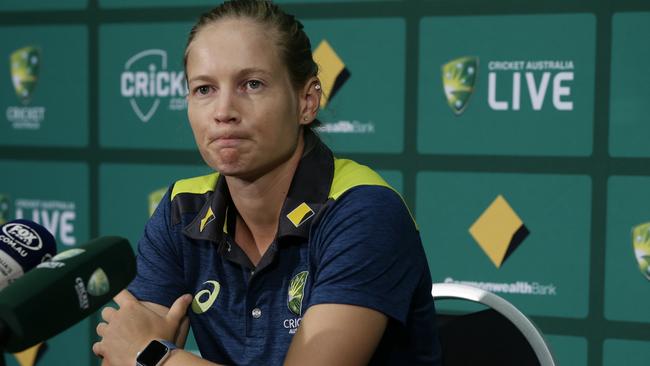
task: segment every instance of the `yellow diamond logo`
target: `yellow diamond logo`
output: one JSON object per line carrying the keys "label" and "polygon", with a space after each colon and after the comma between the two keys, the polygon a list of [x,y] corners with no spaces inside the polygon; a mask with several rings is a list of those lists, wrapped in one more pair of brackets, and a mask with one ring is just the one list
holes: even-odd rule
{"label": "yellow diamond logo", "polygon": [[208,210],[203,218],[201,219],[200,224],[200,232],[203,232],[204,228],[205,230],[206,225],[213,221],[215,218],[215,216],[210,206],[208,209]]}
{"label": "yellow diamond logo", "polygon": [[319,77],[323,90],[323,94],[320,103],[320,108],[324,109],[333,98],[350,76],[350,73],[347,69],[344,63],[331,46],[327,40],[323,40],[313,52],[314,59],[319,67]]}
{"label": "yellow diamond logo", "polygon": [[17,353],[13,354],[16,360],[20,366],[32,366],[36,364],[38,360],[42,358],[43,354],[47,348],[47,344],[42,342],[36,345]]}
{"label": "yellow diamond logo", "polygon": [[314,215],[314,211],[304,202],[297,207],[288,214],[287,213],[287,217],[292,223],[296,227],[298,227],[305,222]]}
{"label": "yellow diamond logo", "polygon": [[498,269],[504,262],[524,240],[528,236],[529,232],[524,223],[502,195],[499,195],[479,217],[472,225],[469,230],[470,234]]}

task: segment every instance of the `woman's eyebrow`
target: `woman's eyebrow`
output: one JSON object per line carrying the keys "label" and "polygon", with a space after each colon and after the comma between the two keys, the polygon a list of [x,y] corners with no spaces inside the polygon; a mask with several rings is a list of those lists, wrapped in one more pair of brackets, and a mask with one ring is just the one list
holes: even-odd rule
{"label": "woman's eyebrow", "polygon": [[188,84],[193,82],[196,81],[203,81],[214,82],[214,80],[211,76],[207,75],[196,75],[198,76],[194,76],[188,79]]}
{"label": "woman's eyebrow", "polygon": [[264,76],[269,76],[272,74],[271,73],[262,68],[256,67],[248,67],[250,68],[245,68],[239,71],[238,74],[239,75],[261,74],[266,75]]}
{"label": "woman's eyebrow", "polygon": [[[272,74],[268,71],[262,68],[256,67],[250,67],[242,69],[237,72],[237,77],[247,76],[253,74],[261,74],[269,78]],[[196,81],[200,81],[215,82],[216,80],[215,78],[207,74],[199,74],[188,79],[188,84]]]}

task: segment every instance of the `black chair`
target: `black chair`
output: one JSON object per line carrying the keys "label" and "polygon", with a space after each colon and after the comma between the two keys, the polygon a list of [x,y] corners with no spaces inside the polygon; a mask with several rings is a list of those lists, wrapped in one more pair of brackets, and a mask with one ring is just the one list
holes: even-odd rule
{"label": "black chair", "polygon": [[455,315],[438,313],[438,327],[443,356],[443,365],[448,366],[464,365],[535,366],[556,366],[555,362],[551,352],[541,332],[527,317],[506,300],[490,292],[475,287],[457,284],[442,283],[433,285],[432,294],[437,304],[446,299],[451,299],[468,301],[485,305],[487,309],[467,314]]}

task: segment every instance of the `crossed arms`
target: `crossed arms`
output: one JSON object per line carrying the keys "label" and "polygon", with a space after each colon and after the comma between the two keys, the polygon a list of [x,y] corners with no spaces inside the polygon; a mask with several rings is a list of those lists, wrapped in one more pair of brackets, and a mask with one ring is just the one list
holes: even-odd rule
{"label": "crossed arms", "polygon": [[[306,311],[300,326],[291,343],[284,362],[286,366],[301,365],[364,365],[368,363],[381,339],[388,321],[387,316],[377,311],[359,306],[339,304],[319,304],[311,307]],[[102,366],[136,365],[136,353],[142,350],[152,339],[164,339],[171,340],[180,347],[184,345],[189,329],[189,321],[185,314],[192,300],[191,295],[184,295],[178,298],[170,308],[157,304],[139,301],[125,289],[114,298],[120,309],[106,307],[102,312],[103,321],[98,324],[96,332],[103,339],[93,345],[93,352],[103,359]],[[216,364],[202,359],[189,352],[179,349],[173,351],[168,359],[164,362],[164,366],[189,365],[199,366]],[[349,327],[352,322],[355,326]]]}

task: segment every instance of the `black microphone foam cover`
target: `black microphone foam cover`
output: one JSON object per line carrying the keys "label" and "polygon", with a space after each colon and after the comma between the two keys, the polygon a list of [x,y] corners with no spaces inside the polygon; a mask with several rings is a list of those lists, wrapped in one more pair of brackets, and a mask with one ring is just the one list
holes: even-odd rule
{"label": "black microphone foam cover", "polygon": [[42,263],[0,292],[0,322],[4,323],[5,332],[0,328],[0,346],[11,353],[26,349],[59,333],[87,317],[108,302],[131,282],[135,275],[136,268],[134,253],[127,239],[116,237],[101,237],[78,247],[72,248],[57,255],[50,261]]}

